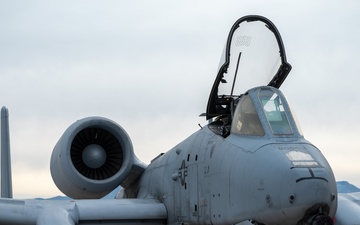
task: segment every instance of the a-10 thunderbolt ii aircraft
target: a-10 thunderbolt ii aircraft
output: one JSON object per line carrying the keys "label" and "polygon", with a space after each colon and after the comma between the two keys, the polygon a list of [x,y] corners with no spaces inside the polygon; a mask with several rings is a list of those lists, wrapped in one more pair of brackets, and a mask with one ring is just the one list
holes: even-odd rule
{"label": "a-10 thunderbolt ii aircraft", "polygon": [[[51,174],[56,185],[64,194],[75,200],[63,201],[37,200],[21,200],[9,199],[12,194],[11,188],[5,186],[0,201],[0,224],[170,224],[175,225],[212,224],[319,225],[333,224],[337,206],[337,192],[335,179],[331,167],[319,149],[304,138],[291,107],[279,88],[291,70],[291,65],[287,63],[284,46],[278,30],[270,20],[260,16],[245,16],[236,21],[230,31],[207,105],[205,116],[209,123],[170,150],[155,157],[149,165],[145,165],[135,156],[130,138],[122,127],[109,119],[98,117],[91,117],[78,120],[67,129],[54,148],[51,159]],[[113,200],[99,199],[119,186],[123,187]],[[7,124],[8,109],[3,108],[3,124]],[[8,138],[5,138],[2,152],[9,152]],[[11,185],[11,176],[2,175],[2,180]],[[9,128],[4,127],[3,137],[8,137]],[[10,171],[10,166],[6,167],[5,162],[2,171]],[[3,162],[8,157],[4,153]]]}

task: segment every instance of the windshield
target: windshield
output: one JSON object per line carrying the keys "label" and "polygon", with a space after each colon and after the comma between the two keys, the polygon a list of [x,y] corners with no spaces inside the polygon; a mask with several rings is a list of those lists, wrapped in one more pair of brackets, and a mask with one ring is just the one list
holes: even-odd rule
{"label": "windshield", "polygon": [[280,137],[280,136],[287,137],[298,135],[302,136],[301,130],[297,123],[295,115],[292,112],[288,102],[283,94],[278,89],[266,86],[262,86],[251,89],[239,98],[232,118],[231,127],[231,133],[245,135],[262,136],[266,135]]}
{"label": "windshield", "polygon": [[293,134],[293,132],[290,126],[288,118],[285,112],[283,104],[280,97],[273,90],[269,89],[261,89],[258,96],[267,120],[272,130],[273,134],[278,135],[286,135]]}

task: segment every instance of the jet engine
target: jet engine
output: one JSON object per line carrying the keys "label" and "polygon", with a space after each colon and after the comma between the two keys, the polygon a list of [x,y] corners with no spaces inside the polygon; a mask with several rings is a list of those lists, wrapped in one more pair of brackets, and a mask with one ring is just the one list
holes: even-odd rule
{"label": "jet engine", "polygon": [[64,133],[55,146],[52,154],[50,167],[53,180],[57,187],[66,195],[75,199],[89,199],[100,198],[106,195],[120,185],[126,186],[135,180],[142,172],[145,168],[134,155],[132,143],[126,131],[118,124],[108,119],[100,117],[89,117],[77,121],[70,126]]}

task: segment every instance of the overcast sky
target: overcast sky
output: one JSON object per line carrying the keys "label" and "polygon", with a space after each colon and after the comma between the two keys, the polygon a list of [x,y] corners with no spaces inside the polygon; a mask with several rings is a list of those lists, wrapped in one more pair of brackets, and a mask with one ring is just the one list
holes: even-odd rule
{"label": "overcast sky", "polygon": [[332,166],[337,180],[346,180],[360,187],[360,124],[359,120],[360,102],[359,78],[360,64],[360,1],[311,0],[299,1],[237,1],[167,1],[163,0],[151,1],[96,1],[92,0],[72,1],[13,1],[0,0],[0,106],[4,105],[9,108],[10,114],[12,163],[14,196],[19,198],[46,197],[62,194],[53,183],[49,169],[50,158],[53,147],[67,127],[78,119],[94,115],[107,117],[115,121],[125,128],[131,137],[136,155],[143,161],[147,163],[158,154],[166,151],[200,128],[197,124],[206,124],[205,119],[197,116],[205,111],[207,100],[216,72],[224,44],[231,26],[238,18],[250,14],[258,14],[267,17],[276,25],[282,36],[287,54],[288,61],[294,68],[281,88],[292,104],[302,127],[305,137],[321,150]]}

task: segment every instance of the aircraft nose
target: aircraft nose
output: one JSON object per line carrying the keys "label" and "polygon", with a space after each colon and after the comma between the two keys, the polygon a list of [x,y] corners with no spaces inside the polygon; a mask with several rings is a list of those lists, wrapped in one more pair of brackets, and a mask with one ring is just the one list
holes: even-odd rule
{"label": "aircraft nose", "polygon": [[[294,214],[294,217],[298,217],[305,224],[330,224],[331,218],[327,215],[333,215],[334,211],[334,203],[336,206],[336,190],[333,189],[334,182],[326,168],[319,167],[319,168],[309,168],[291,168],[284,180],[280,190],[281,200],[281,204],[284,209],[284,213],[290,215]],[[309,220],[314,222],[309,223]],[[320,223],[321,221],[325,223]]]}
{"label": "aircraft nose", "polygon": [[331,217],[335,214],[337,203],[337,194],[335,178],[329,165],[319,151],[311,146],[306,146],[302,145],[301,147],[290,147],[286,149],[272,146],[267,146],[259,150],[258,154],[262,154],[261,159],[257,159],[259,164],[266,165],[257,176],[262,177],[258,184],[259,193],[262,192],[263,200],[265,204],[262,212],[258,214],[259,222],[266,224],[289,225],[294,224],[310,224],[314,225],[325,224],[333,224]]}

